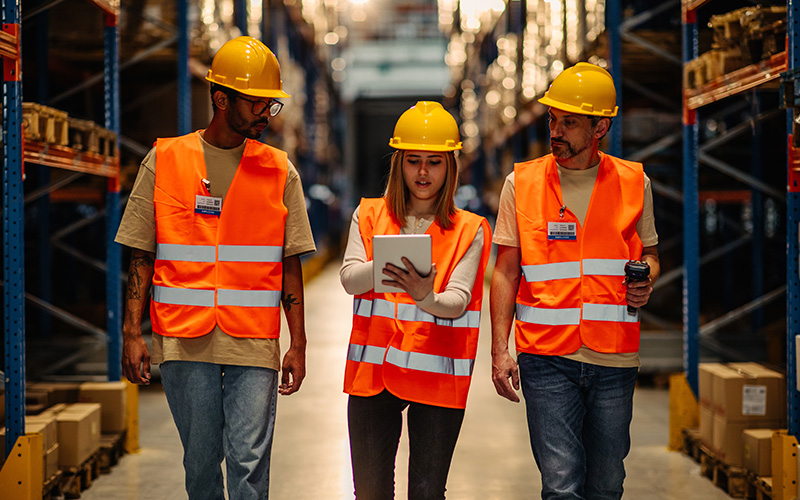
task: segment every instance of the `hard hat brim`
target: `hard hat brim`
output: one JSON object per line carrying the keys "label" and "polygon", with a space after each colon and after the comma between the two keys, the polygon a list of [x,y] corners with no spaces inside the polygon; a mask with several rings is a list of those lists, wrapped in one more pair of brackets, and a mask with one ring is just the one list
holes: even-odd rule
{"label": "hard hat brim", "polygon": [[437,152],[448,152],[462,149],[462,143],[460,142],[454,146],[434,145],[418,144],[400,143],[394,139],[389,141],[390,146],[398,150],[415,150]]}
{"label": "hard hat brim", "polygon": [[618,113],[618,106],[615,106],[613,110],[609,109],[605,109],[598,111],[588,111],[580,107],[557,101],[550,98],[546,94],[537,101],[544,105],[567,112],[590,116],[608,117],[609,118],[615,117]]}
{"label": "hard hat brim", "polygon": [[242,94],[255,97],[278,98],[290,98],[290,95],[282,90],[272,89],[263,90],[251,89],[240,89],[227,84],[221,83],[215,80],[211,77],[207,76],[205,79],[210,82],[236,91]]}

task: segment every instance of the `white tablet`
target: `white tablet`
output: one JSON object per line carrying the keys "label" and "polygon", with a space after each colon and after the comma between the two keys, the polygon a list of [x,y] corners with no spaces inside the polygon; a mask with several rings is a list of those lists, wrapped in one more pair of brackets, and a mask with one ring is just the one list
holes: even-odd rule
{"label": "white tablet", "polygon": [[382,272],[388,262],[405,269],[400,257],[406,257],[421,275],[426,275],[430,272],[432,259],[431,237],[427,234],[405,234],[403,235],[377,235],[373,237],[373,275],[374,291],[380,293],[403,293],[402,289],[395,287],[383,285],[381,281],[391,279]]}

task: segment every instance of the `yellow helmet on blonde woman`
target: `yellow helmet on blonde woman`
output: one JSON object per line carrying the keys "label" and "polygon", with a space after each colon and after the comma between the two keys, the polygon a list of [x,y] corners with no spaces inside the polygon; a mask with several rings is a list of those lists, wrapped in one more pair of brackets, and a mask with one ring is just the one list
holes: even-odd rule
{"label": "yellow helmet on blonde woman", "polygon": [[206,80],[235,90],[246,95],[258,97],[276,98],[280,97],[287,98],[291,96],[283,91],[279,64],[276,57],[266,45],[253,37],[241,36],[228,41],[222,45],[215,55],[207,75]]}
{"label": "yellow helmet on blonde woman", "polygon": [[452,115],[444,109],[440,103],[432,101],[419,101],[400,116],[395,126],[393,137],[388,141],[391,147],[402,150],[416,150],[442,152],[462,149],[462,144],[460,140],[458,125]]}
{"label": "yellow helmet on blonde woman", "polygon": [[612,77],[607,71],[600,67],[589,63],[581,62],[559,74],[552,83],[549,89],[539,101],[543,104],[567,112],[604,117],[613,117],[617,115],[616,94],[614,83]]}

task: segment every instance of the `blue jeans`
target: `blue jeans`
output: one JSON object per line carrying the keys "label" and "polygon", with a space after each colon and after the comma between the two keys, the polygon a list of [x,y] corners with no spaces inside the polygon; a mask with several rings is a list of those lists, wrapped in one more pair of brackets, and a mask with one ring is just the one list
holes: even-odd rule
{"label": "blue jeans", "polygon": [[348,421],[355,492],[357,500],[389,500],[394,498],[394,476],[395,460],[402,429],[402,412],[408,406],[409,461],[408,472],[408,500],[440,500],[445,498],[446,481],[465,411],[405,401],[385,390],[377,395],[369,397],[350,396],[348,403]]}
{"label": "blue jeans", "polygon": [[162,383],[184,450],[185,485],[190,500],[223,500],[223,477],[221,467],[223,457],[226,462],[228,493],[230,500],[260,500],[268,498],[270,458],[275,418],[277,391],[277,372],[271,369],[181,361],[171,361],[161,364]]}
{"label": "blue jeans", "polygon": [[522,388],[526,404],[531,446],[543,483],[542,498],[546,500],[576,499],[599,500],[618,499],[622,497],[625,472],[623,461],[630,449],[630,424],[632,417],[634,391],[638,368],[613,368],[582,363],[556,356],[546,356],[521,353],[518,358]]}

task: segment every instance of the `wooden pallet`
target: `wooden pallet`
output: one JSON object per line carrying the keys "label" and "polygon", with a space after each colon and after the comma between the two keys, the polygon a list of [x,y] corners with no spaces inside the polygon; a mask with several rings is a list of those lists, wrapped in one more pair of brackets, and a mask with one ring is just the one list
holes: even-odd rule
{"label": "wooden pallet", "polygon": [[23,133],[26,138],[42,142],[64,146],[68,145],[68,113],[36,103],[30,102],[23,102]]}
{"label": "wooden pallet", "polygon": [[69,118],[69,128],[70,146],[74,149],[81,151],[86,151],[107,156],[116,156],[116,134],[113,132],[100,126],[93,121]]}
{"label": "wooden pallet", "polygon": [[100,442],[99,461],[100,472],[104,474],[109,473],[111,468],[118,463],[125,451],[124,445],[125,441],[125,432],[113,434],[102,434]]}
{"label": "wooden pallet", "polygon": [[42,500],[56,500],[64,495],[61,488],[62,480],[62,473],[60,470],[44,482],[42,492]]}
{"label": "wooden pallet", "polygon": [[747,470],[741,467],[729,465],[720,459],[715,452],[702,443],[697,429],[685,429],[683,433],[684,437],[684,444],[683,451],[700,464],[700,473],[711,480],[713,484],[728,493],[732,498],[748,498],[749,484],[747,478]]}
{"label": "wooden pallet", "polygon": [[748,499],[761,500],[772,500],[772,477],[758,476],[751,471],[747,471],[748,489]]}
{"label": "wooden pallet", "polygon": [[101,452],[98,450],[82,464],[78,467],[68,467],[62,470],[61,492],[65,499],[73,499],[80,498],[81,492],[89,488],[95,479],[97,479],[100,473],[100,458]]}

